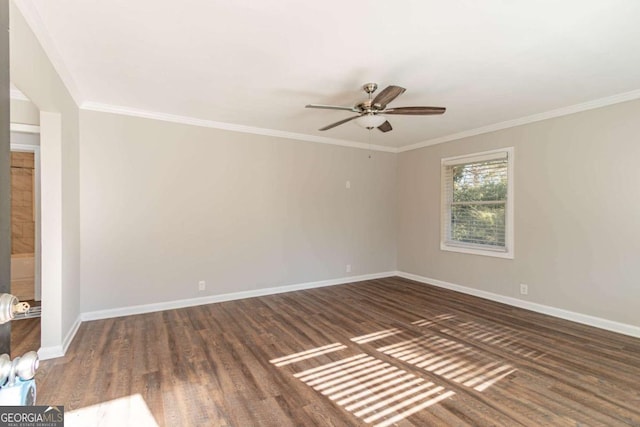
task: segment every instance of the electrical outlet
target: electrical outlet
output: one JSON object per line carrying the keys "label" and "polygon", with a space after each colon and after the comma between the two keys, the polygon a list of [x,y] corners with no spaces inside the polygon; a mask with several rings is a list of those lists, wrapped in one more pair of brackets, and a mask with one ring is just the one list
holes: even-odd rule
{"label": "electrical outlet", "polygon": [[520,294],[523,295],[528,295],[528,285],[526,284],[520,284]]}
{"label": "electrical outlet", "polygon": [[352,188],[351,187],[351,183],[348,179],[345,184],[345,188],[348,189]]}
{"label": "electrical outlet", "polygon": [[345,269],[347,273],[350,273],[351,271],[351,265],[349,264],[347,264]]}
{"label": "electrical outlet", "polygon": [[204,291],[206,288],[206,283],[203,279],[202,281],[199,281],[198,286],[199,291]]}

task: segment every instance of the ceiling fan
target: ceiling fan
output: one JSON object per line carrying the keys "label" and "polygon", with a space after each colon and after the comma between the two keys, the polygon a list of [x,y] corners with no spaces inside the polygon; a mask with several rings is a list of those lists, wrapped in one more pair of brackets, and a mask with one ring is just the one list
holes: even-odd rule
{"label": "ceiling fan", "polygon": [[378,86],[376,83],[368,83],[363,86],[363,90],[369,95],[367,99],[351,107],[314,104],[305,105],[305,108],[311,108],[352,111],[359,114],[331,124],[319,129],[321,131],[325,131],[333,128],[353,120],[364,128],[370,129],[377,128],[383,132],[387,132],[393,129],[390,123],[386,119],[385,115],[434,115],[443,114],[447,109],[443,107],[413,106],[405,107],[387,108],[387,105],[400,95],[406,91],[406,89],[398,86],[391,85],[387,87],[372,98],[373,93],[377,90]]}

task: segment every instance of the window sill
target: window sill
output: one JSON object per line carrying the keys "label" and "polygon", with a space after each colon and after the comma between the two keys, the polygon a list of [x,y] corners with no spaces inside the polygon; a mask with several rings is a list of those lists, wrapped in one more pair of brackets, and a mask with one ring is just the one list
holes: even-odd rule
{"label": "window sill", "polygon": [[477,255],[493,257],[509,259],[513,259],[514,255],[513,250],[509,251],[505,251],[485,249],[474,247],[472,247],[453,245],[442,242],[439,248],[444,251],[456,252]]}

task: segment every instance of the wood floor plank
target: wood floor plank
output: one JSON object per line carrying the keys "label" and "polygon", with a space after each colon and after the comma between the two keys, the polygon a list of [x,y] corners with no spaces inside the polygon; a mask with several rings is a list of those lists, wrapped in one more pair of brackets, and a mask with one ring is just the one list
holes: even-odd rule
{"label": "wood floor plank", "polygon": [[267,426],[445,426],[640,425],[640,340],[400,278],[388,278],[148,314],[83,323],[65,358],[43,362],[37,375],[39,404],[64,404],[67,412],[140,394],[158,425]]}
{"label": "wood floor plank", "polygon": [[11,358],[19,357],[30,351],[36,351],[40,348],[41,336],[40,317],[36,318],[21,318],[12,322],[11,331]]}

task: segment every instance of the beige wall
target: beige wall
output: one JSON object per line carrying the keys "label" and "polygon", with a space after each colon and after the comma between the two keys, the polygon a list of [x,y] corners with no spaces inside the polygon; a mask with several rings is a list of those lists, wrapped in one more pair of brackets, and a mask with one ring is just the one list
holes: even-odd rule
{"label": "beige wall", "polygon": [[[640,167],[640,101],[634,101],[402,153],[398,157],[398,270],[498,294],[519,298],[546,305],[634,325],[640,325]],[[439,247],[440,237],[440,158],[509,146],[515,147],[515,259],[511,260],[441,251]],[[519,296],[519,283],[529,284],[529,296]]]}
{"label": "beige wall", "polygon": [[[640,228],[640,168],[636,167],[640,154],[640,100],[398,154],[373,152],[373,159],[363,150],[259,136],[79,110],[19,11],[11,4],[11,81],[35,103],[12,100],[12,122],[38,124],[37,110],[59,114],[62,130],[50,165],[43,146],[43,171],[57,168],[60,181],[60,286],[46,303],[57,308],[56,316],[43,323],[43,345],[59,345],[81,311],[91,311],[344,277],[346,264],[352,264],[352,275],[399,270],[520,299],[518,283],[529,284],[529,301],[639,326]],[[515,260],[508,260],[441,251],[439,247],[440,213],[440,158],[509,146],[515,147]],[[207,291],[197,292],[197,281],[207,280]],[[345,180],[351,180],[352,189],[345,189]]]}
{"label": "beige wall", "polygon": [[39,110],[32,102],[18,99],[11,99],[10,108],[10,119],[11,123],[27,124],[32,125],[39,125]]}
{"label": "beige wall", "polygon": [[[42,290],[43,306],[42,347],[58,347],[72,328],[79,315],[80,276],[79,203],[79,165],[78,161],[79,135],[78,108],[38,41],[14,3],[10,2],[10,22],[11,26],[10,49],[11,80],[34,104],[39,110],[51,118],[41,130],[42,216]],[[55,135],[48,134],[47,129],[54,129]]]}
{"label": "beige wall", "polygon": [[[395,193],[396,155],[391,153],[369,152],[363,150],[226,131],[102,113],[81,111],[81,189],[82,311],[90,311],[242,291],[395,270]],[[207,281],[206,292],[197,292],[198,280]],[[352,273],[345,273],[345,264],[352,264]],[[347,180],[351,181],[351,189],[344,188]]]}

